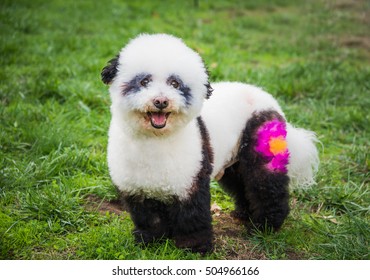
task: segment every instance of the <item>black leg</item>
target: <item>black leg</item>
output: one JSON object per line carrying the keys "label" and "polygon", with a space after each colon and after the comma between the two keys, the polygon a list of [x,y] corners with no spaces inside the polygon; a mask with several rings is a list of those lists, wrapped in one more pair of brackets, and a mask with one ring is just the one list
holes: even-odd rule
{"label": "black leg", "polygon": [[176,204],[171,207],[170,215],[170,220],[172,220],[173,226],[173,236],[176,246],[180,248],[186,248],[196,252],[205,253],[213,250],[213,244],[212,221],[210,209],[210,202],[209,179],[202,184],[197,186],[189,198]]}
{"label": "black leg", "polygon": [[233,165],[225,169],[224,174],[219,183],[228,194],[234,199],[235,205],[235,210],[230,213],[235,218],[236,218],[245,222],[249,220],[249,214],[248,210],[249,208],[249,204],[245,194],[245,190],[241,174],[239,172],[239,161]]}
{"label": "black leg", "polygon": [[142,243],[146,244],[157,240],[162,238],[166,238],[170,236],[170,226],[169,219],[168,206],[162,202],[152,199],[144,198],[134,196],[136,197],[125,197],[124,201],[125,201],[127,207],[135,226],[133,232],[135,239],[138,243]]}
{"label": "black leg", "polygon": [[289,178],[287,174],[287,166],[289,155],[286,144],[286,138],[285,121],[277,112],[271,111],[267,111],[254,114],[247,124],[243,133],[239,155],[239,162],[225,170],[225,174],[220,182],[226,189],[234,197],[236,205],[236,216],[243,219],[248,227],[249,221],[253,223],[254,227],[261,229],[268,228],[278,230],[283,223],[289,212],[289,189],[288,191]]}
{"label": "black leg", "polygon": [[243,180],[245,188],[245,195],[249,201],[248,212],[250,219],[256,228],[261,229],[267,228],[270,229],[278,230],[283,223],[289,212],[289,197],[288,186],[289,178],[283,175],[267,173],[261,170],[258,172],[253,172],[255,169],[246,163],[242,163],[240,168],[244,175]]}

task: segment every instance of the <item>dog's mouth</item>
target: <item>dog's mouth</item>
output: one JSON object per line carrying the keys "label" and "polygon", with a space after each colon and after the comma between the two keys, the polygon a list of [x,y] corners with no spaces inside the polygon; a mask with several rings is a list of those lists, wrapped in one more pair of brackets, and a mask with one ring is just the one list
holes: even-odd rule
{"label": "dog's mouth", "polygon": [[158,111],[160,112],[148,112],[147,115],[148,116],[152,126],[157,129],[160,129],[165,127],[169,116],[170,114],[170,112],[164,112]]}

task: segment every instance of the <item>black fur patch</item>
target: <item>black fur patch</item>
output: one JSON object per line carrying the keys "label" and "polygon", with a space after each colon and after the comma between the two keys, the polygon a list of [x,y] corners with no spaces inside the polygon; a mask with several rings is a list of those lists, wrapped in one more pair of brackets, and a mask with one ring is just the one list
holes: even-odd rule
{"label": "black fur patch", "polygon": [[261,229],[266,227],[278,230],[283,223],[289,212],[289,193],[288,189],[289,179],[288,175],[284,173],[272,172],[266,169],[265,164],[269,161],[265,157],[254,150],[257,142],[257,131],[265,122],[276,119],[284,122],[283,116],[274,111],[266,111],[253,114],[252,118],[247,123],[245,129],[242,135],[241,146],[238,154],[239,158],[239,162],[226,169],[223,177],[219,182],[231,195],[235,200],[236,208],[234,216],[245,221],[247,227],[251,221],[256,228]]}
{"label": "black fur patch", "polygon": [[118,70],[118,65],[119,55],[117,55],[117,56],[109,61],[107,66],[106,66],[102,69],[101,76],[102,80],[105,84],[109,84],[112,82],[116,75]]}
{"label": "black fur patch", "polygon": [[167,84],[171,86],[171,82],[175,81],[178,83],[178,87],[176,88],[185,99],[186,103],[189,106],[191,104],[192,96],[190,88],[186,85],[184,83],[179,76],[175,75],[171,75],[167,80]]}
{"label": "black fur patch", "polygon": [[211,96],[214,90],[211,86],[209,82],[204,86],[206,86],[207,92],[206,99],[209,99]]}
{"label": "black fur patch", "polygon": [[[211,97],[213,90],[213,88],[211,86],[209,80],[205,85],[207,90],[206,99],[209,99]],[[204,68],[208,78],[208,80],[210,76],[210,72],[208,68],[203,59],[202,58],[202,62],[204,66]]]}
{"label": "black fur patch", "polygon": [[201,117],[198,117],[197,120],[201,135],[202,141],[202,150],[203,156],[202,165],[208,175],[211,175],[213,169],[212,165],[214,161],[214,156],[212,147],[210,141],[210,137],[207,129]]}
{"label": "black fur patch", "polygon": [[140,195],[122,195],[125,204],[130,214],[135,225],[133,233],[137,242],[146,244],[162,238],[173,238],[177,247],[190,249],[195,252],[205,253],[211,251],[213,247],[212,243],[213,239],[212,226],[211,224],[212,220],[210,210],[210,191],[209,187],[210,181],[210,176],[212,172],[213,154],[210,144],[208,132],[200,116],[197,120],[202,138],[202,163],[201,168],[196,177],[190,190],[189,196],[186,200],[181,200],[176,196],[167,202],[162,201]]}

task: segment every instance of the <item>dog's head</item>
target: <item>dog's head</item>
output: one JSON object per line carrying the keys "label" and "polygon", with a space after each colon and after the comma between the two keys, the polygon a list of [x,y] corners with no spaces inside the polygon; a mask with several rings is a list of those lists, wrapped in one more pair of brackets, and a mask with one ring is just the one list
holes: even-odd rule
{"label": "dog's head", "polygon": [[115,58],[111,60],[101,73],[103,82],[109,85],[112,102],[112,117],[133,133],[139,135],[166,135],[177,130],[199,115],[204,99],[209,97],[212,91],[209,84],[207,70],[199,54],[188,47],[179,39],[172,36],[163,34],[149,35],[144,34],[139,36],[128,43]]}

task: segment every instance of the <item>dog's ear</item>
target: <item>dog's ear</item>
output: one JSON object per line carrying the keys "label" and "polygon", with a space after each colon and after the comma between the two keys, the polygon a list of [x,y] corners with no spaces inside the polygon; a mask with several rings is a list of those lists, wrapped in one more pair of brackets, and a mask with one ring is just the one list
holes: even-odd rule
{"label": "dog's ear", "polygon": [[103,82],[108,85],[109,84],[110,84],[116,75],[118,70],[118,65],[119,55],[117,55],[117,56],[109,61],[107,66],[106,66],[102,69],[101,76]]}
{"label": "dog's ear", "polygon": [[207,89],[206,99],[209,99],[211,96],[214,89],[212,88],[209,82],[205,85]]}
{"label": "dog's ear", "polygon": [[204,98],[209,99],[211,97],[213,90],[213,88],[211,86],[209,81],[210,77],[210,73],[208,68],[207,65],[206,65],[204,60],[202,58],[202,60],[206,74],[207,74],[208,80],[207,84],[205,84],[207,91],[206,97]]}

